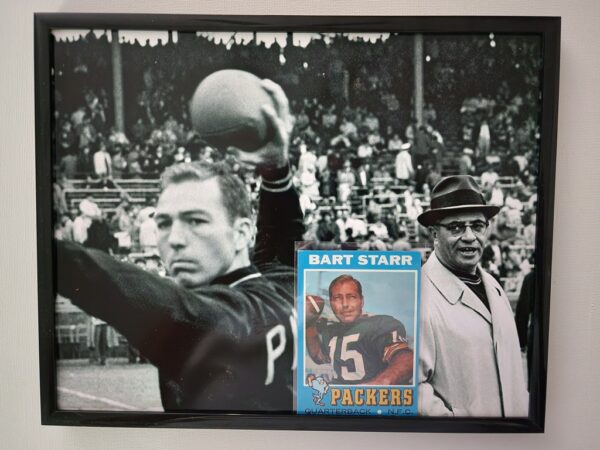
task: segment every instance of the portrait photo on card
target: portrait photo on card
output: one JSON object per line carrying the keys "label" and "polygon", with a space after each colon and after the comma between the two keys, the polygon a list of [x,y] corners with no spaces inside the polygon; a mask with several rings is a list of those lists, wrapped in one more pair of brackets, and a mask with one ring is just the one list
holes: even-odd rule
{"label": "portrait photo on card", "polygon": [[407,252],[319,251],[300,251],[298,255],[298,274],[299,364],[297,382],[297,409],[299,414],[417,415],[417,367],[420,254]]}

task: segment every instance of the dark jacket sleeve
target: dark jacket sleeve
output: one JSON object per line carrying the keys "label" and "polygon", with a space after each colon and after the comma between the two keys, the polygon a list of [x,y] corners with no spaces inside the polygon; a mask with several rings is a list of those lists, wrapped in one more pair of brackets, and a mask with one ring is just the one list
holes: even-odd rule
{"label": "dark jacket sleeve", "polygon": [[[58,240],[56,266],[57,290],[59,294],[70,299],[88,313],[104,320],[115,328],[156,365],[163,370],[177,372],[193,350],[198,348],[202,340],[207,341],[218,339],[234,343],[248,335],[252,323],[264,313],[253,299],[242,291],[223,286],[206,287],[191,291],[181,288],[172,281],[144,271],[134,265],[118,261],[106,253],[92,249],[87,249],[73,243]],[[211,333],[209,339],[204,339]]]}
{"label": "dark jacket sleeve", "polygon": [[532,271],[524,277],[515,312],[515,320],[521,349],[527,347],[528,339],[528,329],[530,316],[533,308],[534,296],[534,272]]}
{"label": "dark jacket sleeve", "polygon": [[260,194],[257,223],[257,234],[253,260],[254,264],[260,268],[272,263],[279,263],[293,267],[294,261],[295,242],[301,241],[304,231],[303,216],[300,206],[298,195],[291,182],[291,174],[288,167],[276,170],[267,173],[262,173],[263,179]]}

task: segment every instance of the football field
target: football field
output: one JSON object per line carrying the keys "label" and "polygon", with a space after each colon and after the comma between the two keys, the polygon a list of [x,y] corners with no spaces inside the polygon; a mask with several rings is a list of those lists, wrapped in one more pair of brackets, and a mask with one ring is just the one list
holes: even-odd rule
{"label": "football field", "polygon": [[58,408],[62,410],[115,411],[162,411],[158,381],[158,373],[155,367],[149,364],[129,364],[127,358],[109,358],[104,366],[90,364],[87,359],[61,360],[57,361]]}

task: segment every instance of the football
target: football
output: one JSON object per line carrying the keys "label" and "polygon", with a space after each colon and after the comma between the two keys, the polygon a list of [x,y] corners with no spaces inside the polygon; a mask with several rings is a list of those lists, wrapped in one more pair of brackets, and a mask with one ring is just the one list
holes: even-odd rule
{"label": "football", "polygon": [[323,298],[319,296],[315,295],[305,295],[305,311],[306,323],[309,324],[313,323],[316,321],[323,311],[324,306],[325,302]]}
{"label": "football", "polygon": [[190,102],[190,115],[193,127],[202,139],[210,145],[221,150],[233,147],[246,152],[253,152],[259,149],[274,138],[274,130],[270,123],[265,117],[261,109],[262,105],[275,106],[269,94],[262,86],[260,78],[246,71],[229,69],[215,72],[203,79],[197,87]]}

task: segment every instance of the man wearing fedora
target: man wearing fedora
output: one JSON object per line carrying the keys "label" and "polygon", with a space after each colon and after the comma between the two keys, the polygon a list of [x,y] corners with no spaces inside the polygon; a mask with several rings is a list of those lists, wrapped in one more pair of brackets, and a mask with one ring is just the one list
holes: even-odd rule
{"label": "man wearing fedora", "polygon": [[496,280],[482,269],[479,264],[489,232],[489,220],[498,213],[500,207],[487,205],[475,180],[468,174],[443,178],[432,190],[430,209],[417,217],[420,224],[429,228],[434,250],[422,268],[420,349],[419,362],[419,414],[431,416],[522,417],[528,415],[528,394],[525,383],[519,343],[513,314],[506,294]]}

